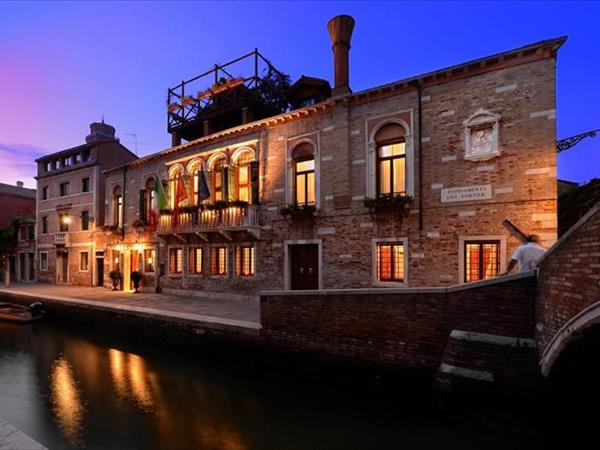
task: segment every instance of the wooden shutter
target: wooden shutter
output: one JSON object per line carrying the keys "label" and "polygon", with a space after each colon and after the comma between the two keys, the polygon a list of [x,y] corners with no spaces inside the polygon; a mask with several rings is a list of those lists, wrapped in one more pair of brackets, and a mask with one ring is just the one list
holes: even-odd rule
{"label": "wooden shutter", "polygon": [[228,200],[233,201],[238,199],[237,173],[237,167],[231,167],[231,170],[228,171],[228,189],[229,193]]}
{"label": "wooden shutter", "polygon": [[226,201],[230,200],[229,199],[229,191],[228,172],[229,172],[227,167],[223,167],[221,170],[222,178],[222,199]]}
{"label": "wooden shutter", "polygon": [[252,161],[250,164],[250,171],[251,189],[251,193],[250,198],[252,204],[259,204],[259,161]]}

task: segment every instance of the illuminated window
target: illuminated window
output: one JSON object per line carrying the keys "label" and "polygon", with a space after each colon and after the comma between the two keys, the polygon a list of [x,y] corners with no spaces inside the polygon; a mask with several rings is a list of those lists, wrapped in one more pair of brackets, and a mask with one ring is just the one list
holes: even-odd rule
{"label": "illuminated window", "polygon": [[202,169],[202,164],[198,161],[193,161],[188,167],[187,171],[190,176],[191,180],[190,192],[192,197],[191,204],[199,204],[199,194],[200,172]]}
{"label": "illuminated window", "polygon": [[155,261],[154,250],[152,249],[145,249],[143,253],[144,263],[144,272],[154,272],[154,267]]}
{"label": "illuminated window", "polygon": [[180,176],[183,177],[183,168],[180,166],[174,166],[169,172],[169,195],[171,208],[173,209],[181,205],[176,205],[177,183]]}
{"label": "illuminated window", "polygon": [[394,194],[406,194],[406,174],[405,167],[406,163],[405,142],[399,142],[390,144],[377,146],[377,195]]}
{"label": "illuminated window", "polygon": [[169,250],[169,272],[173,274],[182,274],[183,252],[183,248],[175,248]]}
{"label": "illuminated window", "polygon": [[248,246],[241,246],[237,247],[236,256],[236,273],[240,276],[253,276],[255,273],[255,251],[254,246]]}
{"label": "illuminated window", "polygon": [[465,241],[465,271],[465,282],[469,282],[486,279],[493,278],[499,275],[500,265],[500,241]]}
{"label": "illuminated window", "polygon": [[203,274],[203,253],[202,248],[191,248],[189,252],[189,269],[191,274]]}
{"label": "illuminated window", "polygon": [[112,203],[113,207],[113,224],[120,227],[123,226],[123,200],[122,191],[120,186],[116,186],[113,191],[113,199]]}
{"label": "illuminated window", "polygon": [[89,265],[89,256],[88,252],[81,252],[80,255],[80,271],[88,271]]}
{"label": "illuminated window", "polygon": [[377,281],[382,282],[404,282],[404,246],[402,242],[377,243],[377,258],[376,262],[377,266]]}
{"label": "illuminated window", "polygon": [[316,201],[315,155],[315,150],[313,145],[308,142],[302,142],[293,149],[291,156],[292,160],[293,198],[293,203],[300,205],[314,205]]}
{"label": "illuminated window", "polygon": [[210,256],[211,256],[210,266],[212,275],[227,275],[227,247],[212,247]]}
{"label": "illuminated window", "polygon": [[69,231],[69,227],[70,219],[68,215],[69,214],[59,214],[59,231],[62,232],[67,232]]}
{"label": "illuminated window", "polygon": [[251,194],[251,163],[254,159],[253,154],[249,151],[244,151],[236,160],[236,169],[235,173],[236,177],[237,199],[242,201],[251,202],[252,195]]}
{"label": "illuminated window", "polygon": [[225,157],[219,157],[212,163],[211,172],[211,179],[212,187],[213,201],[221,201],[225,200],[225,181],[226,162]]}

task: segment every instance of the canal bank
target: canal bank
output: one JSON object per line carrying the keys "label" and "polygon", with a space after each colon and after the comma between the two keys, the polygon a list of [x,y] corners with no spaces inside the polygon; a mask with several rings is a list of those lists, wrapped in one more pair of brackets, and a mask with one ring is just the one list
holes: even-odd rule
{"label": "canal bank", "polygon": [[151,294],[114,293],[105,289],[44,285],[27,285],[1,289],[0,293],[5,300],[25,304],[40,300],[44,303],[49,320],[74,326],[93,327],[106,334],[116,334],[161,345],[203,349],[209,352],[251,353],[263,361],[297,359],[386,373],[410,372],[434,381],[437,385],[449,390],[466,387],[535,390],[541,385],[537,363],[537,352],[533,338],[533,306],[535,279],[533,272],[450,288],[378,290],[374,289],[268,292],[261,294],[260,302],[249,299],[222,299]]}

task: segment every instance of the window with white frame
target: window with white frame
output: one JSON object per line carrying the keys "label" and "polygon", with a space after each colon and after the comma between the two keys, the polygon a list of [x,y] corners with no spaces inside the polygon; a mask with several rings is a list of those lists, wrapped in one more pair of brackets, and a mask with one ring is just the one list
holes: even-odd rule
{"label": "window with white frame", "polygon": [[373,240],[373,282],[375,285],[388,286],[401,286],[406,284],[407,270],[407,242],[406,238],[377,238]]}
{"label": "window with white frame", "polygon": [[313,144],[308,142],[302,142],[293,148],[291,155],[292,193],[293,191],[292,203],[299,205],[315,205],[317,197],[316,181],[316,166],[315,149]]}
{"label": "window with white frame", "polygon": [[80,252],[80,271],[85,272],[89,270],[89,253],[86,251],[82,251],[84,252]]}
{"label": "window with white frame", "polygon": [[368,137],[366,159],[366,173],[367,177],[366,190],[366,197],[375,198],[381,196],[414,196],[414,166],[413,143],[409,125],[397,118],[388,118],[386,119],[376,119],[380,122],[375,126]]}

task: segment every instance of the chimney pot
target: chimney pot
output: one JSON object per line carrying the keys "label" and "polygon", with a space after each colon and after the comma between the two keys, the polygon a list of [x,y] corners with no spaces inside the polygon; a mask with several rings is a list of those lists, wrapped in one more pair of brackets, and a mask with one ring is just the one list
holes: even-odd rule
{"label": "chimney pot", "polygon": [[17,181],[16,183],[17,187],[21,188],[24,187],[24,183],[21,181]]}
{"label": "chimney pot", "polygon": [[355,23],[354,19],[348,15],[338,15],[330,20],[327,25],[329,35],[332,45],[334,56],[334,84],[333,95],[341,95],[351,93],[349,82],[349,57],[350,43]]}

